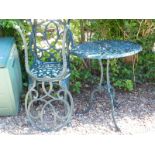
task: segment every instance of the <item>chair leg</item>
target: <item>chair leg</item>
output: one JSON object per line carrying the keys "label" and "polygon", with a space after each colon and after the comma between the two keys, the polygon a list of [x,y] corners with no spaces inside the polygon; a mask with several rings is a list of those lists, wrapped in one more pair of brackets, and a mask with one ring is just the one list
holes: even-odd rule
{"label": "chair leg", "polygon": [[[53,83],[43,82],[41,83],[39,88],[43,90],[41,91],[40,92],[37,88],[37,84],[38,85],[36,80],[34,80],[33,83],[28,91],[26,95],[25,102],[25,108],[27,116],[31,124],[36,128],[43,131],[56,131],[60,129],[69,123],[71,120],[74,108],[73,99],[70,92],[69,92],[67,88],[61,87],[60,87],[55,90]],[[67,101],[65,97],[66,95],[70,102]]]}
{"label": "chair leg", "polygon": [[[32,78],[29,77],[28,80],[28,90],[30,90],[31,89],[33,85],[33,81]],[[32,94],[30,94],[30,100],[32,100]]]}
{"label": "chair leg", "polygon": [[[72,114],[74,110],[74,104],[72,102],[73,100],[72,96],[69,96],[67,92],[69,90],[69,80],[70,80],[70,77],[67,77],[67,78],[59,82],[61,88],[62,87],[64,90],[67,90],[67,91],[64,91],[65,94],[64,94],[64,100],[66,100],[69,103],[70,106],[70,109]],[[70,95],[71,95],[71,94]],[[71,119],[70,119],[71,120]]]}
{"label": "chair leg", "polygon": [[114,95],[111,90],[110,83],[109,69],[109,65],[110,61],[108,58],[107,63],[107,69],[106,73],[107,79],[107,87],[110,98],[111,111],[113,111],[111,113],[113,122],[115,127],[116,132],[117,131],[121,131],[116,122],[114,115],[115,115],[114,104]]}

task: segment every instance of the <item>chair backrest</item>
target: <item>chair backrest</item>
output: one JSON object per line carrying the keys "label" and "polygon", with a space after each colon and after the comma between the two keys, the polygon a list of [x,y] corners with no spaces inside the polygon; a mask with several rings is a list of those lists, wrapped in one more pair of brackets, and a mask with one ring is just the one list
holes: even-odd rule
{"label": "chair backrest", "polygon": [[67,28],[66,38],[65,43],[65,48],[67,61],[69,64],[69,54],[70,48],[72,48],[74,46],[72,34],[69,27],[70,21],[71,20],[65,21],[67,20],[30,20],[30,22],[32,29],[30,36],[30,44],[29,42],[30,48],[30,52],[34,59],[33,63],[40,63],[44,62],[53,63],[59,63],[63,62],[62,55],[62,47],[63,41],[64,29]]}
{"label": "chair backrest", "polygon": [[[24,47],[25,59],[25,67],[28,74],[34,79],[36,79],[40,81],[47,81],[51,82],[53,81],[62,80],[65,75],[66,75],[67,69],[67,61],[69,58],[69,54],[70,50],[74,45],[73,41],[72,34],[69,27],[69,19],[66,23],[65,19],[64,21],[58,20],[39,20],[41,21],[34,20],[34,22],[30,21],[32,27],[32,31],[30,35],[30,39],[29,46],[30,44],[30,49],[29,51],[24,33],[24,32],[19,25],[13,25],[14,27],[20,35],[22,39]],[[35,75],[31,73],[30,66],[34,65],[36,63],[44,63],[42,62],[53,63],[58,63],[62,62],[63,67],[61,72],[55,77],[52,78],[50,77],[39,78]],[[34,59],[33,60],[32,64],[31,65],[28,59],[29,59],[30,53],[31,53]],[[49,29],[50,25],[53,25],[55,29],[50,28]],[[61,26],[61,28],[58,28],[58,22]],[[59,57],[54,53],[60,54],[60,57]],[[53,34],[54,30],[56,30],[55,36],[54,34]],[[38,30],[42,31],[40,32],[36,31]],[[51,34],[47,33],[51,31]],[[46,56],[45,52],[46,53],[48,54]],[[59,40],[62,39],[61,41]]]}

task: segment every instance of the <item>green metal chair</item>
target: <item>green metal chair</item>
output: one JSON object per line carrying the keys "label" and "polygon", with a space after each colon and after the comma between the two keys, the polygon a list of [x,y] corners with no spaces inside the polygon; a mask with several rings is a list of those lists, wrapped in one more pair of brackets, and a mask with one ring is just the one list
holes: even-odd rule
{"label": "green metal chair", "polygon": [[72,96],[68,89],[69,85],[70,70],[69,63],[69,52],[71,47],[73,43],[72,36],[69,26],[69,21],[63,20],[29,20],[32,30],[30,34],[29,49],[28,48],[25,37],[22,30],[19,26],[15,26],[16,30],[20,33],[24,44],[25,52],[25,67],[27,72],[29,76],[29,84],[28,91],[25,98],[25,108],[28,119],[33,126],[43,131],[55,131],[60,129],[66,125],[71,122],[74,107],[73,100]]}

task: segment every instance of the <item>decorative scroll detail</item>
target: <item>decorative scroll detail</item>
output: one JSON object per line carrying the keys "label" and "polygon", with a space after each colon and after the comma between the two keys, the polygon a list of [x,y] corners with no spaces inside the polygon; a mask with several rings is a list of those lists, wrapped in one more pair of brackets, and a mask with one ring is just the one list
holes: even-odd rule
{"label": "decorative scroll detail", "polygon": [[25,102],[25,107],[28,118],[32,125],[37,128],[43,131],[54,131],[58,130],[69,123],[72,117],[74,106],[72,97],[70,93],[67,89],[56,84],[52,85],[54,84],[47,82],[37,83],[34,79],[33,84],[29,90],[26,95]]}
{"label": "decorative scroll detail", "polygon": [[83,107],[83,110],[79,112],[75,113],[78,114],[83,114],[87,113],[91,110],[93,105],[94,105],[94,101],[96,101],[96,98],[97,94],[106,93],[106,94],[110,100],[110,95],[111,94],[114,101],[114,107],[118,108],[118,104],[116,100],[115,90],[113,86],[111,84],[110,86],[110,94],[108,93],[108,87],[106,83],[101,83],[103,84],[99,85],[94,89],[93,90],[91,93],[89,103],[86,107]]}
{"label": "decorative scroll detail", "polygon": [[[34,57],[38,60],[51,62],[61,62],[62,43],[64,32],[64,28],[66,25],[65,21],[61,20],[34,20],[34,22],[31,21],[32,28],[32,32],[30,36],[30,50]],[[68,29],[66,36],[66,42],[67,46],[66,47],[70,45],[70,44],[73,45],[72,32]],[[45,59],[46,57],[46,61]]]}

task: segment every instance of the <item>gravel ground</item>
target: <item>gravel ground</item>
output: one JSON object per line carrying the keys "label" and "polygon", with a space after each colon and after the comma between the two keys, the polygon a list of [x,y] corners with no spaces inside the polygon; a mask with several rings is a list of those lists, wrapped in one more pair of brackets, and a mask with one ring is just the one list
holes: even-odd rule
{"label": "gravel ground", "polygon": [[[116,119],[117,123],[121,130],[121,132],[115,132],[113,124],[111,117],[111,110],[106,95],[102,94],[98,95],[94,105],[90,112],[84,115],[74,115],[70,126],[62,128],[62,129],[56,132],[42,132],[35,129],[27,122],[26,115],[23,107],[21,106],[18,116],[0,117],[0,134],[11,134],[20,135],[27,134],[34,135],[32,134],[43,135],[64,135],[68,134],[83,135],[89,134],[116,135],[128,135],[139,134],[150,133],[155,132],[155,84],[148,83],[139,86],[132,92],[124,92],[116,89],[116,94],[119,105],[118,109],[116,109]],[[81,93],[77,95],[73,95],[75,106],[75,110],[77,106],[78,107],[83,107],[87,102],[90,97],[91,87],[90,89],[88,85]]]}

